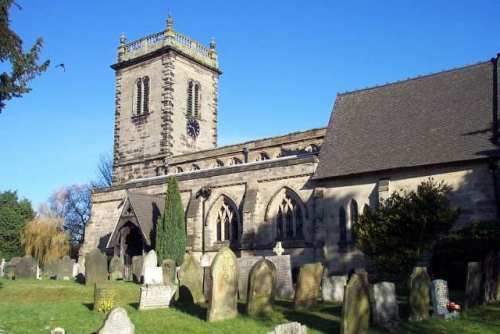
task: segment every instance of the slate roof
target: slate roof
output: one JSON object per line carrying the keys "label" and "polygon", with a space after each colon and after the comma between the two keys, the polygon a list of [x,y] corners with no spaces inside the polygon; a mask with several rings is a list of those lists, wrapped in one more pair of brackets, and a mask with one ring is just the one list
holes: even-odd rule
{"label": "slate roof", "polygon": [[110,238],[107,247],[111,247],[119,241],[117,239],[118,235],[117,233],[127,221],[127,219],[122,219],[122,217],[130,205],[140,228],[147,245],[151,246],[151,241],[150,237],[157,220],[163,213],[165,204],[165,200],[164,196],[160,196],[134,193],[128,193],[124,203],[123,210],[111,237]]}
{"label": "slate roof", "polygon": [[495,156],[499,156],[498,145],[493,145],[493,111],[495,106],[494,77],[496,76],[494,63],[498,60],[492,60],[474,65],[383,86],[338,95],[334,107],[319,156],[319,163],[313,178],[320,179],[378,171],[471,160]]}

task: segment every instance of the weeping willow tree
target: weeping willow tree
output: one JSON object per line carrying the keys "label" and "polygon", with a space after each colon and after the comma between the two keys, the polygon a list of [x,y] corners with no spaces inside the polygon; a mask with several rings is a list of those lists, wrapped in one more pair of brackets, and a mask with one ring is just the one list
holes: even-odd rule
{"label": "weeping willow tree", "polygon": [[48,216],[46,217],[38,217],[28,222],[21,234],[21,243],[24,248],[27,255],[32,255],[40,265],[52,260],[57,259],[69,254],[70,248],[70,243],[68,234],[62,229],[62,220]]}

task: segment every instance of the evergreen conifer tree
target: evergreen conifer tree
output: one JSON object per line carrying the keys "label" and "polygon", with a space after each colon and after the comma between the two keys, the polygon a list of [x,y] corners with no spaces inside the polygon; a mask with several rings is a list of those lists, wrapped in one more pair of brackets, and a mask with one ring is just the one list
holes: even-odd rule
{"label": "evergreen conifer tree", "polygon": [[175,178],[169,178],[167,186],[165,202],[165,207],[163,215],[158,220],[156,227],[156,242],[155,249],[158,255],[158,261],[160,262],[165,259],[173,259],[179,267],[183,263],[186,245],[185,219],[184,210],[182,205],[179,187]]}

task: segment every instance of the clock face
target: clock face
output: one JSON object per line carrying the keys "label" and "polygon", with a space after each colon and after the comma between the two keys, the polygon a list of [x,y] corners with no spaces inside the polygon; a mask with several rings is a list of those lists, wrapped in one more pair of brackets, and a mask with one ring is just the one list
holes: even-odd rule
{"label": "clock face", "polygon": [[194,138],[196,138],[199,134],[200,130],[200,126],[197,120],[193,119],[189,119],[187,123],[187,131],[188,135]]}

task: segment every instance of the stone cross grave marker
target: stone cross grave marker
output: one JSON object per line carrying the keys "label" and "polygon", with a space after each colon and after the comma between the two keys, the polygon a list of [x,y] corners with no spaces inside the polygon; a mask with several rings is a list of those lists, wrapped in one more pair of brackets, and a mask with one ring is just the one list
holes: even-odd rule
{"label": "stone cross grave marker", "polygon": [[142,256],[134,256],[132,259],[132,268],[133,278],[134,282],[138,283],[142,283],[143,277],[142,271],[143,269],[144,261],[144,257]]}
{"label": "stone cross grave marker", "polygon": [[372,313],[373,323],[377,325],[383,326],[389,323],[400,321],[395,284],[390,282],[381,282],[371,285],[370,288],[371,307]]}
{"label": "stone cross grave marker", "polygon": [[466,285],[465,294],[465,308],[473,307],[477,305],[481,302],[481,298],[480,294],[481,290],[481,274],[482,270],[481,266],[481,262],[469,262],[467,269]]}
{"label": "stone cross grave marker", "polygon": [[438,279],[431,282],[431,293],[433,308],[433,317],[440,317],[448,319],[449,318],[459,317],[459,313],[454,311],[450,313],[447,306],[449,302],[448,288],[447,283],[445,280]]}
{"label": "stone cross grave marker", "polygon": [[27,255],[20,260],[16,267],[16,276],[15,274],[16,279],[37,279],[38,270],[38,266],[36,260],[30,256],[28,255]]}
{"label": "stone cross grave marker", "polygon": [[239,273],[238,262],[236,257],[229,247],[225,246],[219,250],[212,263],[211,269],[212,279],[212,290],[207,315],[207,322],[213,322],[233,318],[237,316],[237,298],[238,288],[237,290]]}
{"label": "stone cross grave marker", "polygon": [[307,327],[297,322],[292,322],[290,323],[282,324],[275,327],[274,331],[268,332],[268,334],[307,334]]}
{"label": "stone cross grave marker", "polygon": [[299,309],[311,309],[316,307],[317,302],[317,298],[321,281],[323,274],[323,265],[318,262],[316,263],[306,264],[300,267],[298,277],[296,290],[294,300],[294,308]]}
{"label": "stone cross grave marker", "polygon": [[344,298],[342,310],[341,327],[341,334],[364,334],[368,332],[370,315],[369,283],[368,282],[367,275],[363,274],[353,274],[350,278],[345,288]]}
{"label": "stone cross grave marker", "polygon": [[110,280],[122,280],[123,278],[124,264],[122,260],[118,257],[114,256],[110,262],[109,267],[109,274]]}
{"label": "stone cross grave marker", "polygon": [[347,283],[347,276],[324,276],[322,280],[322,289],[321,289],[323,301],[328,302],[334,302],[339,303],[343,302],[344,296],[344,288]]}
{"label": "stone cross grave marker", "polygon": [[143,285],[141,288],[141,293],[140,297],[139,310],[151,309],[162,308],[167,308],[170,306],[175,294],[176,290],[175,286],[172,284],[165,285]]}
{"label": "stone cross grave marker", "polygon": [[117,307],[110,311],[107,316],[102,327],[97,330],[97,334],[134,334],[135,328],[131,321],[125,309],[120,307]]}
{"label": "stone cross grave marker", "polygon": [[273,252],[279,256],[280,256],[284,253],[285,249],[282,247],[282,243],[279,241],[278,241],[273,249]]}
{"label": "stone cross grave marker", "polygon": [[160,267],[145,266],[144,275],[144,284],[163,284],[163,269],[164,268]]}
{"label": "stone cross grave marker", "polygon": [[268,260],[262,259],[253,265],[249,273],[248,292],[246,303],[246,313],[250,315],[260,315],[266,313],[273,309],[275,298],[276,269],[273,263]]}
{"label": "stone cross grave marker", "polygon": [[195,259],[193,255],[189,254],[185,258],[184,262],[181,266],[178,272],[179,284],[179,295],[178,302],[184,304],[201,303],[205,301],[203,293],[203,270],[199,262]]}
{"label": "stone cross grave marker", "polygon": [[294,295],[294,291],[292,281],[291,266],[290,255],[282,255],[278,256],[266,256],[265,258],[270,261],[275,265],[276,269],[276,297],[283,299],[291,299]]}
{"label": "stone cross grave marker", "polygon": [[164,284],[171,284],[175,283],[176,265],[175,261],[174,261],[170,259],[167,259],[162,261],[162,265],[163,279]]}
{"label": "stone cross grave marker", "polygon": [[66,255],[62,259],[58,261],[57,268],[57,279],[60,280],[69,280],[74,278],[73,273],[73,266],[75,262],[75,260]]}
{"label": "stone cross grave marker", "polygon": [[99,312],[101,308],[105,306],[105,304],[110,303],[115,306],[116,301],[117,291],[116,287],[110,284],[105,284],[99,283],[95,284],[94,291],[94,299],[93,310]]}
{"label": "stone cross grave marker", "polygon": [[108,277],[107,258],[105,254],[98,249],[94,249],[94,250],[87,254],[85,258],[85,285],[88,285],[98,283],[103,283],[107,281]]}
{"label": "stone cross grave marker", "polygon": [[250,271],[254,264],[264,257],[246,257],[244,258],[238,258],[238,263],[240,271],[238,282],[238,293],[240,299],[247,299],[247,291],[248,287],[249,275]]}
{"label": "stone cross grave marker", "polygon": [[409,293],[408,302],[410,310],[410,314],[409,321],[421,321],[427,319],[429,315],[429,285],[430,287],[429,277],[427,273],[427,269],[424,267],[414,267],[413,271],[409,279]]}

